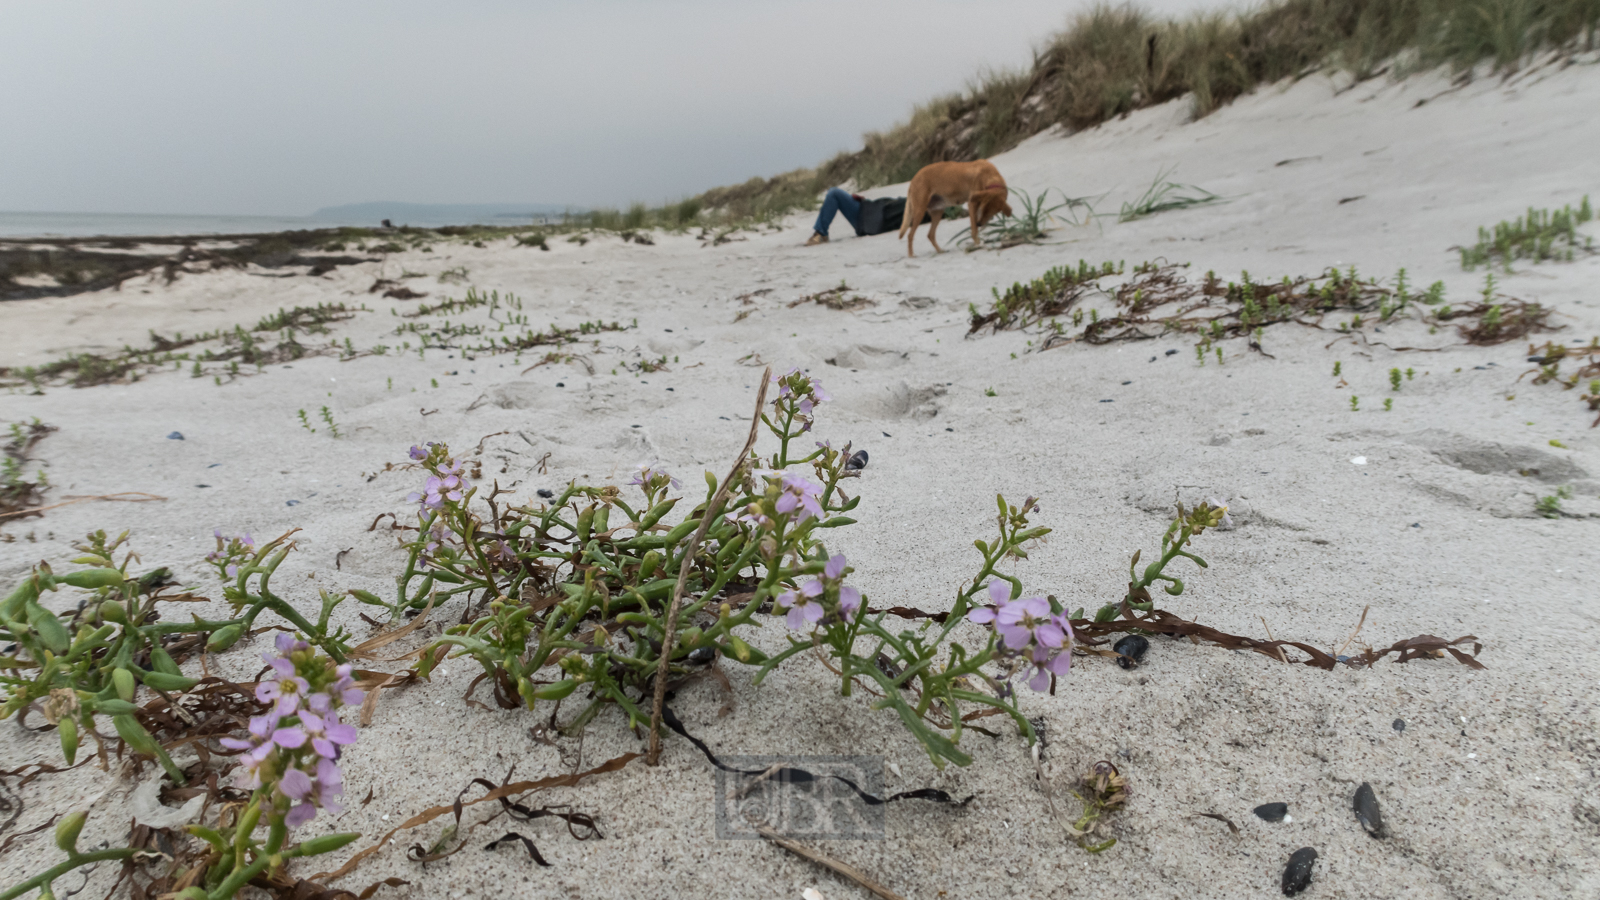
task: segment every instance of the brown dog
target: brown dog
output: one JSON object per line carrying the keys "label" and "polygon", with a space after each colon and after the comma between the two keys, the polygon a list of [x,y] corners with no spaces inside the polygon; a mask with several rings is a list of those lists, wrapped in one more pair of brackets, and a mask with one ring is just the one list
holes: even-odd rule
{"label": "brown dog", "polygon": [[926,212],[932,216],[927,237],[937,252],[943,252],[936,240],[935,233],[946,206],[967,204],[972,238],[975,245],[979,242],[978,229],[989,222],[996,214],[1012,216],[1012,210],[1007,201],[1008,191],[1005,181],[993,164],[986,160],[970,162],[941,162],[929,164],[918,171],[910,182],[905,213],[899,235],[906,235],[908,230],[908,257],[914,257],[913,247],[916,230]]}

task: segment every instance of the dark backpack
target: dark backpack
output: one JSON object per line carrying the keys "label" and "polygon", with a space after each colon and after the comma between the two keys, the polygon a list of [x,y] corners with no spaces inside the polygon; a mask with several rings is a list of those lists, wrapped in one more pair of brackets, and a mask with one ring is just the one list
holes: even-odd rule
{"label": "dark backpack", "polygon": [[[902,226],[906,202],[906,198],[884,198],[873,200],[862,200],[859,217],[859,224],[856,229],[858,236],[869,236],[897,230]],[[925,214],[923,221],[928,222],[931,218]]]}

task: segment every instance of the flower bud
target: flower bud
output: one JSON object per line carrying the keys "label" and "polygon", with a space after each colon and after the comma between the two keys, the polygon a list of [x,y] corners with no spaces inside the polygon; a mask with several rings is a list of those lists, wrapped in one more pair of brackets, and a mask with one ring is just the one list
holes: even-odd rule
{"label": "flower bud", "polygon": [[78,811],[65,816],[58,824],[55,833],[55,839],[57,847],[70,856],[77,856],[76,843],[87,819],[88,811]]}

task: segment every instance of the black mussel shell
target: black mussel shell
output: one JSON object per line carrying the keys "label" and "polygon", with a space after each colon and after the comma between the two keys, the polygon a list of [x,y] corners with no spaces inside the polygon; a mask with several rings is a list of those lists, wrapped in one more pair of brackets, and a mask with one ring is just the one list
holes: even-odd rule
{"label": "black mussel shell", "polygon": [[1294,852],[1289,859],[1282,878],[1282,890],[1284,895],[1293,896],[1305,890],[1311,883],[1313,866],[1318,856],[1315,848],[1305,847]]}
{"label": "black mussel shell", "polygon": [[849,471],[858,471],[864,469],[867,465],[869,458],[868,452],[863,449],[855,452],[847,461],[845,467]]}
{"label": "black mussel shell", "polygon": [[536,492],[539,497],[546,499],[551,499],[555,496],[553,491],[549,489],[541,488],[536,490]]}
{"label": "black mussel shell", "polygon": [[1117,664],[1125,669],[1132,669],[1138,667],[1149,647],[1149,642],[1145,637],[1138,635],[1128,635],[1116,642],[1113,647],[1113,651],[1118,654]]}
{"label": "black mussel shell", "polygon": [[1385,837],[1386,831],[1379,805],[1370,783],[1363,782],[1357,790],[1353,799],[1353,809],[1358,820],[1364,829],[1374,838]]}
{"label": "black mussel shell", "polygon": [[1288,813],[1287,803],[1281,802],[1275,802],[1261,805],[1254,808],[1254,814],[1264,821],[1275,823],[1283,821]]}

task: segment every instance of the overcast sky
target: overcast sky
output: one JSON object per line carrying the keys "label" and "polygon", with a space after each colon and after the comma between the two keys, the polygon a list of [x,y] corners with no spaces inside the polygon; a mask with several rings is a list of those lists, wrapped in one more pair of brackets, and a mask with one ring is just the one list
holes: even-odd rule
{"label": "overcast sky", "polygon": [[[324,206],[378,200],[432,203],[545,202],[592,206],[673,200],[713,186],[812,165],[905,117],[914,104],[959,88],[981,69],[1025,66],[1031,49],[1091,0],[809,0],[701,0],[697,2],[276,2],[266,3],[9,1],[0,5],[0,72],[6,133],[0,141],[0,210],[37,211],[302,215]],[[1215,0],[1145,0],[1145,8],[1169,13],[1218,4]]]}

